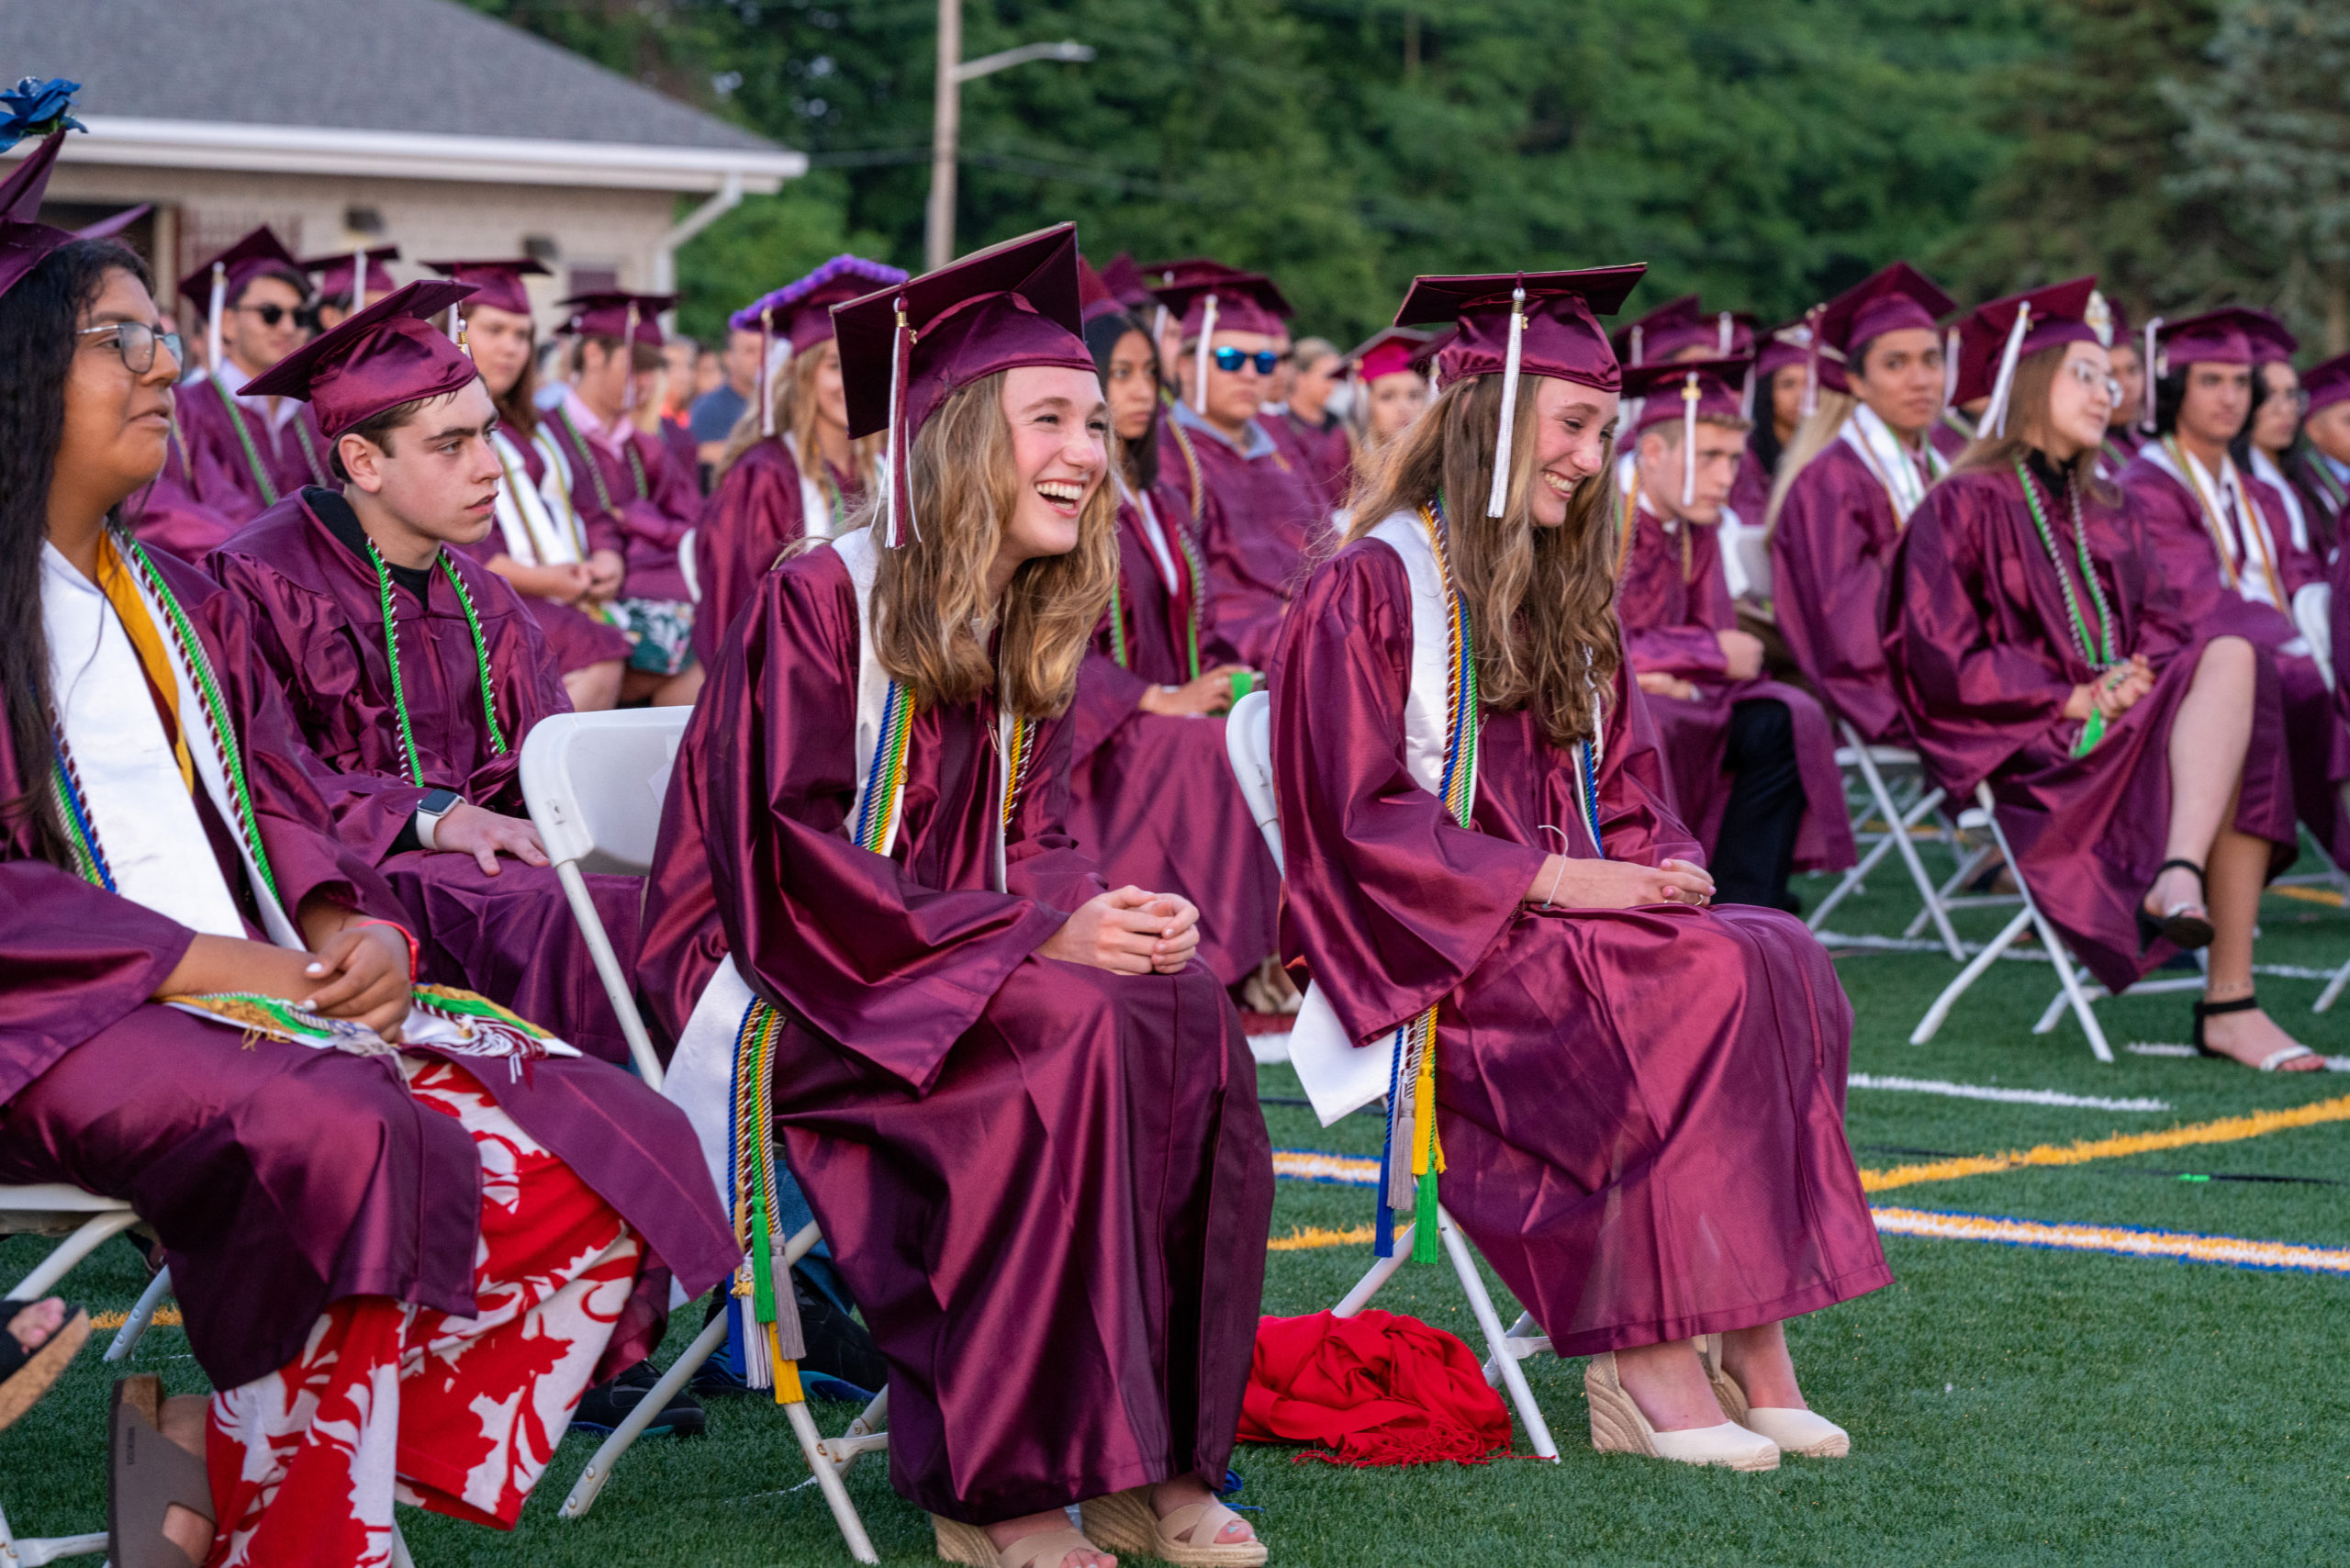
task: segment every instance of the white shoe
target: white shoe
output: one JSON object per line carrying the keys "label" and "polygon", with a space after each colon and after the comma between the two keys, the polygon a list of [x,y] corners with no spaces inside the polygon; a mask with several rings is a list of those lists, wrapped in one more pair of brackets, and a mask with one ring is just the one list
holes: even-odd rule
{"label": "white shoe", "polygon": [[1690,1464],[1718,1466],[1743,1472],[1765,1472],[1778,1468],[1781,1450],[1772,1439],[1731,1420],[1703,1428],[1657,1432],[1620,1383],[1612,1351],[1593,1357],[1586,1366],[1585,1380],[1593,1445],[1598,1452],[1628,1452]]}
{"label": "white shoe", "polygon": [[1848,1431],[1807,1408],[1749,1406],[1742,1388],[1723,1364],[1720,1335],[1698,1336],[1697,1348],[1720,1406],[1728,1417],[1772,1439],[1784,1452],[1806,1458],[1841,1458],[1850,1454],[1851,1440]]}

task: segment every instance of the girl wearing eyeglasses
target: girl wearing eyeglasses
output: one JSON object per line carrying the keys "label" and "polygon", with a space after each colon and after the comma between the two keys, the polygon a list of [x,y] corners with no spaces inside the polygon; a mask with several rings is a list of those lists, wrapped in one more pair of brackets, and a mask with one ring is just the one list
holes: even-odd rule
{"label": "girl wearing eyeglasses", "polygon": [[2109,990],[2118,993],[2178,950],[2209,947],[2206,996],[2193,1007],[2197,1048],[2266,1070],[2311,1070],[2322,1063],[2260,1011],[2253,993],[2253,940],[2262,885],[2299,853],[2277,679],[2267,655],[2218,620],[2183,621],[2162,599],[2140,518],[2096,471],[2116,395],[2091,277],[1982,306],[1962,329],[1960,394],[1990,396],[1978,440],[1914,512],[1897,554],[1886,620],[1887,665],[1930,771],[1957,800],[1988,781],[2020,876],[2069,948]]}

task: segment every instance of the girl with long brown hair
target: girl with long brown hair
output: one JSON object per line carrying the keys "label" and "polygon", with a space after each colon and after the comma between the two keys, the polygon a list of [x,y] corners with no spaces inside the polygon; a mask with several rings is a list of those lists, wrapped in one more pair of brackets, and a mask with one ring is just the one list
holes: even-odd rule
{"label": "girl with long brown hair", "polygon": [[1417,281],[1398,320],[1458,319],[1460,336],[1443,353],[1441,393],[1358,507],[1346,545],[1316,571],[1294,606],[1272,669],[1273,772],[1286,858],[1286,955],[1315,980],[1292,1040],[1292,1061],[1326,1121],[1385,1098],[1391,1121],[1379,1230],[1391,1247],[1392,1211],[1410,1200],[1421,1243],[1433,1243],[1439,1199],[1565,1356],[1587,1355],[1594,1446],[1752,1471],[1775,1467],[1783,1450],[1827,1458],[1848,1450],[1845,1432],[1805,1407],[1779,1322],[1881,1286],[1889,1278],[1844,1140],[1841,1114],[1852,1015],[1826,955],[1797,921],[1774,910],[1707,906],[1713,886],[1673,810],[1641,696],[1628,678],[1614,611],[1613,442],[1621,372],[1594,314],[1619,305],[1641,268]]}
{"label": "girl with long brown hair", "polygon": [[1957,799],[1989,782],[2009,846],[2040,908],[2104,986],[2118,993],[2180,947],[2210,946],[2206,997],[2195,1006],[2194,1041],[2201,1050],[2266,1070],[2313,1070],[2322,1063],[2259,1011],[2253,996],[2252,949],[2262,884],[2298,853],[2279,682],[2269,655],[2223,622],[2186,620],[2150,589],[2143,520],[2097,471],[2116,397],[2092,276],[1981,306],[1962,330],[1959,392],[1989,397],[1978,440],[1912,516],[1891,577],[1886,645],[1889,670],[1929,767]]}
{"label": "girl with long brown hair", "polygon": [[[1254,1338],[1271,1194],[1269,1146],[1237,1017],[1214,978],[1195,962],[1197,911],[1179,895],[1104,882],[1064,831],[1077,678],[1117,572],[1107,409],[1079,327],[1074,229],[1063,224],[836,311],[851,432],[888,431],[893,478],[828,546],[800,551],[762,578],[723,648],[677,757],[647,910],[646,978],[676,1047],[666,1090],[692,1112],[728,1193],[763,1192],[756,1138],[772,1127],[887,1361],[893,1482],[934,1518],[941,1556],[965,1563],[1107,1568],[1102,1547],[1200,1564],[1265,1561],[1247,1525],[1212,1499],[1235,1436]],[[1061,1512],[1084,1503],[1083,1535]]]}

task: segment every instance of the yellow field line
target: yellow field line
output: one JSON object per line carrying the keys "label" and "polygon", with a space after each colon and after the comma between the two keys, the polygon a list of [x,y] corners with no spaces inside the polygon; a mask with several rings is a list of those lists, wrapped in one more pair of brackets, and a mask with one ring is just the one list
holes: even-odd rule
{"label": "yellow field line", "polygon": [[[91,1319],[93,1329],[118,1329],[128,1321],[128,1313],[124,1311],[109,1311],[95,1314]],[[181,1327],[183,1320],[181,1311],[175,1307],[165,1306],[158,1309],[151,1320],[151,1327]]]}
{"label": "yellow field line", "polygon": [[2066,1166],[2183,1147],[2240,1141],[2289,1129],[2350,1120],[2350,1095],[2283,1110],[2263,1111],[2159,1131],[2122,1135],[2064,1146],[2048,1145],[1996,1155],[1963,1157],[1880,1170],[1861,1170],[1863,1189],[1871,1193],[2035,1166]]}
{"label": "yellow field line", "polygon": [[2350,1274],[2350,1250],[2282,1242],[2119,1226],[2023,1220],[2009,1216],[1945,1213],[1887,1207],[1871,1210],[1875,1227],[1883,1234],[2000,1243],[2016,1246],[2224,1265],[2237,1268]]}
{"label": "yellow field line", "polygon": [[2344,902],[2343,893],[2339,890],[2300,886],[2270,887],[2266,890],[2269,894],[2334,907],[2342,907]]}
{"label": "yellow field line", "polygon": [[1374,1228],[1369,1225],[1344,1230],[1337,1230],[1315,1226],[1292,1228],[1288,1236],[1269,1239],[1268,1250],[1275,1252],[1327,1248],[1347,1245],[1365,1245],[1374,1241]]}

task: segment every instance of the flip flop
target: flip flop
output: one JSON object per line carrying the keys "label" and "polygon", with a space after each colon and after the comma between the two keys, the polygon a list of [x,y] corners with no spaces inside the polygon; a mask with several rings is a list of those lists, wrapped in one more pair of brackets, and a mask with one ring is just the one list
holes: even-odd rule
{"label": "flip flop", "polygon": [[205,1461],[177,1445],[160,1430],[160,1417],[163,1397],[160,1379],[151,1373],[118,1380],[112,1387],[109,1420],[109,1460],[108,1551],[111,1568],[197,1568],[196,1562],[163,1534],[164,1520],[174,1503],[215,1523],[214,1505]]}

